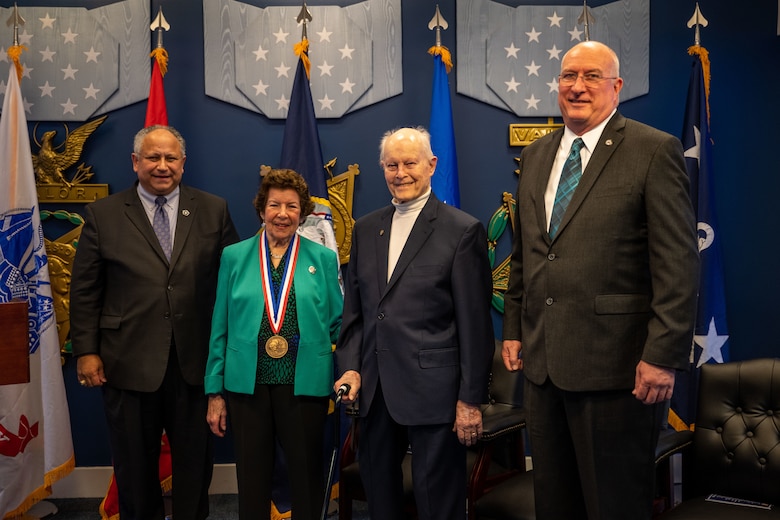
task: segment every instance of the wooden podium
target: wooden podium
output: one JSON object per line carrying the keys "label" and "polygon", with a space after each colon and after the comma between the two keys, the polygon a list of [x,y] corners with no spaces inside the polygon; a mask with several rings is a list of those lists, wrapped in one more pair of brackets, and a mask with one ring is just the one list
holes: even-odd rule
{"label": "wooden podium", "polygon": [[0,303],[0,361],[0,385],[26,383],[30,381],[29,353],[28,344],[28,304],[24,301],[14,301],[6,303]]}

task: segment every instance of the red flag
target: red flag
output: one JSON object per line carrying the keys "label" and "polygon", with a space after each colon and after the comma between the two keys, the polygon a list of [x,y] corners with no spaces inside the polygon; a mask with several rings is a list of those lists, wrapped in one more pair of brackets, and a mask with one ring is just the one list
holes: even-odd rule
{"label": "red flag", "polygon": [[163,85],[163,77],[167,69],[167,53],[164,48],[159,47],[150,54],[154,58],[150,87],[145,123],[145,127],[156,125],[168,125],[168,121],[164,90]]}

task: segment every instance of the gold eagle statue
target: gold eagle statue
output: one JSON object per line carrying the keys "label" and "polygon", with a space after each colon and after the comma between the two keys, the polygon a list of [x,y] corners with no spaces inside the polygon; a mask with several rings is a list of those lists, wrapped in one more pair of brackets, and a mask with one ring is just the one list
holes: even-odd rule
{"label": "gold eagle statue", "polygon": [[62,184],[72,187],[73,183],[65,177],[64,171],[78,161],[81,155],[85,141],[106,119],[108,115],[104,115],[85,124],[68,133],[64,142],[54,146],[53,140],[58,131],[48,131],[43,134],[38,153],[33,156],[33,164],[38,184]]}

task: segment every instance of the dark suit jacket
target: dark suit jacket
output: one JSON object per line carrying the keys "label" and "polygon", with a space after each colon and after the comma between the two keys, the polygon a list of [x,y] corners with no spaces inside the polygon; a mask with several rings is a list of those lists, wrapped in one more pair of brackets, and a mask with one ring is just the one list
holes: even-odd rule
{"label": "dark suit jacket", "polygon": [[573,391],[634,388],[635,367],[639,360],[675,369],[686,369],[692,339],[698,283],[698,257],[695,219],[689,197],[689,184],[680,141],[672,136],[617,114],[607,123],[553,241],[546,231],[544,194],[563,129],[546,136],[526,148],[521,154],[515,232],[508,289],[505,296],[504,339],[521,339],[525,377],[538,385],[548,377],[560,388]]}
{"label": "dark suit jacket", "polygon": [[361,416],[367,415],[380,378],[387,407],[395,422],[406,425],[443,424],[454,420],[457,400],[477,404],[485,401],[494,340],[490,311],[492,283],[487,253],[486,233],[481,223],[464,212],[442,203],[433,194],[418,217],[399,259],[391,279],[387,282],[387,263],[393,206],[380,209],[358,220],[354,228],[351,256],[346,277],[344,312],[341,331],[335,354],[339,375],[348,370],[359,371],[363,380],[358,402]]}
{"label": "dark suit jacket", "polygon": [[71,282],[71,335],[74,355],[100,354],[108,384],[119,389],[148,392],[158,389],[165,374],[171,343],[175,341],[177,355],[184,378],[190,385],[203,385],[211,320],[220,256],[223,247],[239,240],[224,199],[180,184],[178,218],[170,264],[166,259],[134,187],[87,205],[84,227],[79,240]]}

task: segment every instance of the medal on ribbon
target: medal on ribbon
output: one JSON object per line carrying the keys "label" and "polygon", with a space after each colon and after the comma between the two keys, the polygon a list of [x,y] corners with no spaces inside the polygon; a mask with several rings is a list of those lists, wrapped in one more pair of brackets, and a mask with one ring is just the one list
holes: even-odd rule
{"label": "medal on ribbon", "polygon": [[260,242],[260,252],[261,278],[266,310],[271,330],[273,334],[266,342],[265,347],[267,354],[272,358],[277,359],[286,355],[289,347],[286,339],[280,333],[286,312],[288,299],[291,289],[299,247],[299,238],[297,234],[293,235],[284,264],[284,270],[281,283],[281,290],[274,296],[271,271],[273,269],[266,235],[264,229]]}

